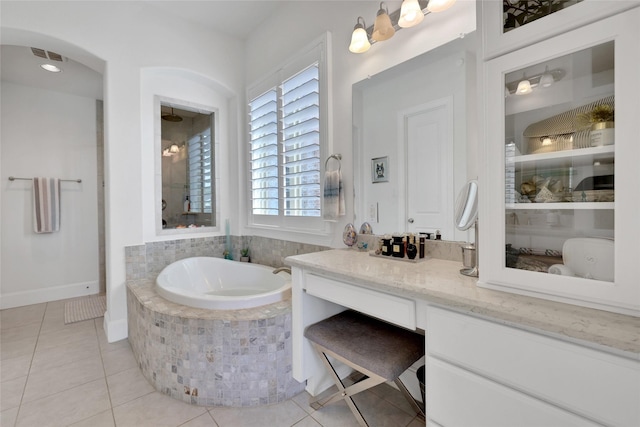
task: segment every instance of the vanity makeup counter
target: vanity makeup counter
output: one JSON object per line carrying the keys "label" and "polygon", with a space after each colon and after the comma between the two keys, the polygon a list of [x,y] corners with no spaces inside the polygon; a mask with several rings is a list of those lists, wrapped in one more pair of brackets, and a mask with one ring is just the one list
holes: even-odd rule
{"label": "vanity makeup counter", "polygon": [[[377,257],[349,248],[288,257],[285,262],[292,266],[292,277],[294,377],[299,381],[307,380],[307,389],[313,396],[329,385],[321,379],[321,368],[303,334],[306,326],[337,313],[348,307],[410,329],[425,331],[427,376],[427,419],[437,426],[460,425],[486,420],[487,425],[503,425],[508,419],[520,426],[524,417],[538,425],[589,425],[601,423],[612,425],[636,425],[640,418],[637,402],[640,398],[640,318],[476,287],[476,279],[459,274],[462,263],[432,258],[415,263]],[[475,418],[466,420],[455,407],[467,407]],[[506,415],[498,409],[503,408],[512,415]]]}

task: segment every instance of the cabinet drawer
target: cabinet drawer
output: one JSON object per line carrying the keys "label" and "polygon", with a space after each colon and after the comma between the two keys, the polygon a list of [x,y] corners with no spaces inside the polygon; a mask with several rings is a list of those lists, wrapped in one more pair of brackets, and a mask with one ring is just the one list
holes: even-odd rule
{"label": "cabinet drawer", "polygon": [[448,311],[430,307],[427,313],[427,351],[429,356],[439,358],[473,371],[503,384],[606,424],[622,426],[640,426],[640,363],[630,360],[529,332]]}
{"label": "cabinet drawer", "polygon": [[412,330],[416,330],[416,317],[415,302],[411,300],[337,281],[311,274],[305,274],[305,289],[308,294],[333,302]]}
{"label": "cabinet drawer", "polygon": [[538,400],[436,359],[428,359],[426,377],[427,403],[427,415],[430,419],[443,426],[478,427],[508,427],[573,426],[580,427],[597,425],[585,419]]}

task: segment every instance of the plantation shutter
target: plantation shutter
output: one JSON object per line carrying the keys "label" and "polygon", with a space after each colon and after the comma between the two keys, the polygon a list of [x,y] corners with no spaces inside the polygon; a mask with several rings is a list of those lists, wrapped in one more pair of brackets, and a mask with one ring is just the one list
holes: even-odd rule
{"label": "plantation shutter", "polygon": [[251,190],[252,196],[252,209],[254,215],[278,215],[279,210],[278,137],[278,110],[276,89],[274,88],[251,101],[249,105],[250,115]]}
{"label": "plantation shutter", "polygon": [[210,128],[205,131],[195,135],[188,141],[188,163],[190,207],[192,212],[205,213],[212,213],[213,209],[213,191],[212,187],[213,165],[211,133]]}
{"label": "plantation shutter", "polygon": [[318,64],[316,63],[286,81],[281,85],[282,97],[282,135],[284,195],[284,216],[320,216],[320,159],[319,116],[319,95]]}

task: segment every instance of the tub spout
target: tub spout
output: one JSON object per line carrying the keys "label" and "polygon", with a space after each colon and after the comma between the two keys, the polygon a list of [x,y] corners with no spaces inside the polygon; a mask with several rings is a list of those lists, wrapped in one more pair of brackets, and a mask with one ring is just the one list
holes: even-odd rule
{"label": "tub spout", "polygon": [[273,270],[273,274],[278,274],[278,273],[283,271],[288,273],[291,274],[291,269],[288,267],[280,267]]}

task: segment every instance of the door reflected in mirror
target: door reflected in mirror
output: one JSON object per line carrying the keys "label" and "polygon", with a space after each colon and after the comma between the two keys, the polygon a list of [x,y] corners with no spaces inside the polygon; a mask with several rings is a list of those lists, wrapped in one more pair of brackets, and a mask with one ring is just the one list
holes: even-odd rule
{"label": "door reflected in mirror", "polygon": [[216,226],[215,163],[215,150],[214,131],[215,117],[214,112],[203,110],[168,102],[160,102],[161,141],[161,156],[162,198],[157,207],[162,210],[162,229],[176,229]]}

